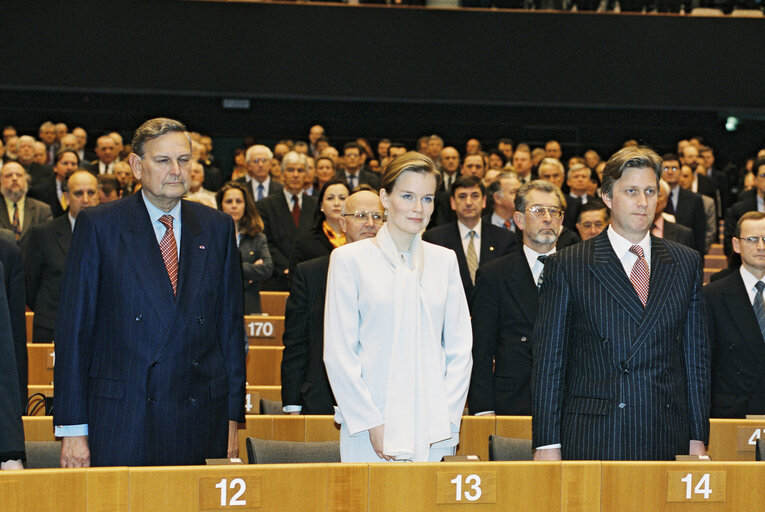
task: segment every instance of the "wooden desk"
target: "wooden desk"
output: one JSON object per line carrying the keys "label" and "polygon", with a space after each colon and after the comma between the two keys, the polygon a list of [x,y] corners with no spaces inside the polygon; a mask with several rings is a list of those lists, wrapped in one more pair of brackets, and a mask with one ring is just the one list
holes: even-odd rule
{"label": "wooden desk", "polygon": [[261,291],[260,294],[261,302],[261,306],[263,313],[272,316],[284,316],[285,312],[285,306],[287,298],[289,294],[288,292],[275,292]]}
{"label": "wooden desk", "polygon": [[282,338],[284,331],[284,316],[250,315],[244,316],[245,330],[250,345],[271,346],[276,346],[283,347]]}
{"label": "wooden desk", "polygon": [[34,313],[31,311],[25,311],[26,333],[26,339],[27,343],[31,343],[33,338],[33,321]]}
{"label": "wooden desk", "polygon": [[708,452],[713,461],[755,461],[755,440],[760,437],[765,438],[765,420],[723,419],[711,419],[710,424],[710,439]]}
{"label": "wooden desk", "polygon": [[250,345],[246,363],[247,373],[247,386],[281,386],[280,369],[283,347],[272,347],[254,346]]}
{"label": "wooden desk", "polygon": [[27,343],[28,359],[28,383],[31,385],[51,385],[53,381],[53,369],[55,360],[54,353],[54,344],[37,344]]}
{"label": "wooden desk", "polygon": [[55,440],[52,416],[22,416],[25,437],[25,441],[53,441]]}

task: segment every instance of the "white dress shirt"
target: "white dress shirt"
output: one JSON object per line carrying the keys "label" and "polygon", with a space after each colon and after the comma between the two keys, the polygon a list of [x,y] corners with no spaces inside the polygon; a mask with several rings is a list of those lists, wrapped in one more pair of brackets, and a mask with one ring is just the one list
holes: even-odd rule
{"label": "white dress shirt", "polygon": [[[457,220],[457,224],[464,253],[466,256],[468,252],[468,245],[470,242],[470,234],[471,229],[466,226],[461,222]],[[476,232],[473,238],[473,245],[480,264],[481,244],[480,234],[481,232],[481,221],[480,218],[478,222],[472,230]]]}

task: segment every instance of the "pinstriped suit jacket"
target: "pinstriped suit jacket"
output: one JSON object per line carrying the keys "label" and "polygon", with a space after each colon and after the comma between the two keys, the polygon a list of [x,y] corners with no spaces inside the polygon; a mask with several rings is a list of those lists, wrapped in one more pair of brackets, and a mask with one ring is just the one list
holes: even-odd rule
{"label": "pinstriped suit jacket", "polygon": [[643,307],[604,231],[596,237],[549,257],[545,263],[545,277],[541,292],[533,346],[532,400],[534,447],[561,443],[563,459],[624,460],[669,460],[688,451],[690,440],[708,441],[710,400],[710,360],[699,254],[679,244],[652,237],[650,288],[647,306]]}

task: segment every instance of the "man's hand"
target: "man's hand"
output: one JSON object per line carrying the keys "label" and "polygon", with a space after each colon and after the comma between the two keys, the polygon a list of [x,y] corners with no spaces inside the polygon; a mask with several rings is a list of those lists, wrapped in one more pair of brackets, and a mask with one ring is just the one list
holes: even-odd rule
{"label": "man's hand", "polygon": [[689,444],[689,455],[696,455],[703,456],[707,454],[704,443],[701,441],[695,440],[691,440]]}
{"label": "man's hand", "polygon": [[0,470],[22,470],[24,469],[21,459],[15,460],[10,460],[0,463]]}
{"label": "man's hand", "polygon": [[393,457],[387,455],[383,453],[384,441],[384,425],[379,425],[368,430],[370,439],[373,449],[378,457],[387,461],[393,460]]}
{"label": "man's hand", "polygon": [[293,415],[300,415],[301,413],[301,411],[292,411],[286,414]]}
{"label": "man's hand", "polygon": [[534,455],[534,461],[561,461],[561,452],[560,448],[549,448],[545,449],[536,449]]}
{"label": "man's hand", "polygon": [[228,441],[227,458],[237,458],[239,455],[239,446],[237,428],[238,430],[238,422],[230,420],[229,423],[229,432]]}
{"label": "man's hand", "polygon": [[62,447],[60,464],[62,468],[73,468],[90,467],[90,454],[87,436],[62,437]]}

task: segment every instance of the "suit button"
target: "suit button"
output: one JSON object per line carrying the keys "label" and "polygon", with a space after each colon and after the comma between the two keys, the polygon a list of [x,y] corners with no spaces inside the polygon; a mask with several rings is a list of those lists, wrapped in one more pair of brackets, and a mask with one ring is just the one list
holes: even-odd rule
{"label": "suit button", "polygon": [[738,375],[741,375],[742,373],[742,371],[739,367],[736,371]]}
{"label": "suit button", "polygon": [[188,400],[193,403],[196,401],[196,398],[192,396],[190,396],[189,395]]}
{"label": "suit button", "polygon": [[624,409],[626,406],[626,404],[622,402],[617,406],[621,409]]}
{"label": "suit button", "polygon": [[192,363],[192,364],[194,367],[198,367],[199,366],[199,362],[197,360],[193,360]]}
{"label": "suit button", "polygon": [[667,370],[666,369],[663,373],[663,374],[666,378],[669,374],[669,371]]}
{"label": "suit button", "polygon": [[205,321],[204,317],[201,316],[197,318],[197,321],[199,325],[203,325]]}
{"label": "suit button", "polygon": [[521,342],[525,342],[527,341],[527,337],[525,336],[521,337],[520,340]]}
{"label": "suit button", "polygon": [[630,372],[629,368],[624,368],[623,371],[624,374],[629,374]]}
{"label": "suit button", "polygon": [[732,344],[730,345],[729,345],[728,349],[731,350],[733,350],[735,346],[736,345]]}
{"label": "suit button", "polygon": [[602,343],[606,343],[608,342],[608,338],[606,337],[602,337],[601,340]]}
{"label": "suit button", "polygon": [[152,398],[150,397],[147,399],[148,403],[153,404],[155,403],[155,400]]}
{"label": "suit button", "polygon": [[153,362],[150,366],[151,368],[155,368],[158,364],[158,362],[154,361],[156,362]]}
{"label": "suit button", "polygon": [[140,322],[142,319],[142,314],[140,314],[136,316],[135,319],[136,322]]}
{"label": "suit button", "polygon": [[671,405],[668,403],[665,404],[665,409],[670,409]]}

